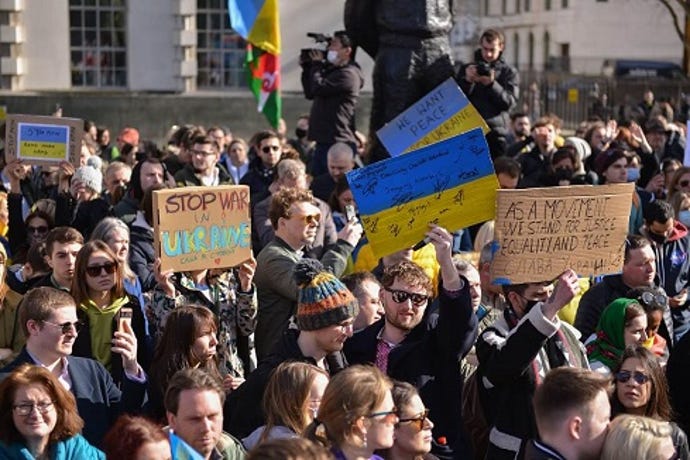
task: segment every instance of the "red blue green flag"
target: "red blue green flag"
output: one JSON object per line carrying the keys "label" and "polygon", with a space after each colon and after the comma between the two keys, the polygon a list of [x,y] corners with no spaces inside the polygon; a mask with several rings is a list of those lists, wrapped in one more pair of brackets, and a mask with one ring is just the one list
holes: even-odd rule
{"label": "red blue green flag", "polygon": [[278,0],[228,0],[228,5],[231,27],[248,42],[247,46],[246,67],[247,65],[249,86],[258,101],[258,110],[264,114],[272,126],[276,129],[281,116],[282,107],[280,93],[280,65],[279,57],[281,50],[281,44],[279,22]]}

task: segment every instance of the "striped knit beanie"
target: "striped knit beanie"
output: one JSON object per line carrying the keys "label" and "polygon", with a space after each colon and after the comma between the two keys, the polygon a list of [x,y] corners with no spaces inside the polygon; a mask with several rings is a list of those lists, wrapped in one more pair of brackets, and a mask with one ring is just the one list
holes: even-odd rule
{"label": "striped knit beanie", "polygon": [[299,289],[296,322],[299,329],[305,331],[316,330],[338,324],[357,315],[359,310],[358,302],[353,295],[341,281],[330,272],[326,270],[318,260],[305,258],[299,261],[296,266],[294,276]]}

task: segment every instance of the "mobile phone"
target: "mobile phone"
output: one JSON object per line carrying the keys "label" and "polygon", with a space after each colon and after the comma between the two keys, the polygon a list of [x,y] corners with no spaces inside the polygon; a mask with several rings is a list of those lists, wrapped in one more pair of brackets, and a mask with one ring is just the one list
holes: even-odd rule
{"label": "mobile phone", "polygon": [[119,312],[118,325],[118,329],[120,332],[124,332],[124,323],[127,322],[130,330],[131,330],[131,324],[133,312],[131,307],[122,307]]}
{"label": "mobile phone", "polygon": [[345,208],[345,212],[346,218],[348,222],[352,222],[357,220],[356,212],[354,206],[352,205],[346,205]]}

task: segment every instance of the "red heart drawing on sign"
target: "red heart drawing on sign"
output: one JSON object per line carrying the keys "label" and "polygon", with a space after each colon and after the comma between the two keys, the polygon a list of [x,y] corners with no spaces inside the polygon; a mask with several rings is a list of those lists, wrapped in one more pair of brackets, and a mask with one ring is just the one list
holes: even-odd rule
{"label": "red heart drawing on sign", "polygon": [[214,263],[217,265],[219,265],[221,261],[221,260],[220,256],[219,258],[214,259]]}

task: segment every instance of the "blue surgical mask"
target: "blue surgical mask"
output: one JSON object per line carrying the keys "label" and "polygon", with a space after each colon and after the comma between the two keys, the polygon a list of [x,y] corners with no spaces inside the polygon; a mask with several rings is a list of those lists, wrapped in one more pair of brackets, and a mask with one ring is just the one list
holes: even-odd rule
{"label": "blue surgical mask", "polygon": [[678,220],[682,223],[687,227],[690,227],[690,210],[683,210],[678,212]]}
{"label": "blue surgical mask", "polygon": [[638,168],[630,167],[632,168],[627,168],[627,181],[630,182],[636,182],[640,177],[640,169]]}

